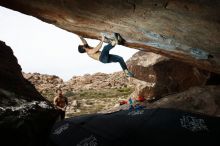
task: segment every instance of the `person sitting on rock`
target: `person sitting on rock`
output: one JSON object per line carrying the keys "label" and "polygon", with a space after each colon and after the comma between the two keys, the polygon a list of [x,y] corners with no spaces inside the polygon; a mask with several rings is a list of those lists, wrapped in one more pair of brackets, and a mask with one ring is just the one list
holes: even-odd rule
{"label": "person sitting on rock", "polygon": [[68,104],[68,101],[66,97],[64,95],[63,97],[62,90],[61,89],[57,89],[56,92],[58,94],[54,99],[54,104],[59,110],[60,108],[61,114],[61,119],[64,119],[65,118],[65,114],[66,108]]}
{"label": "person sitting on rock", "polygon": [[[121,41],[123,40],[119,34],[115,33],[114,34],[114,40],[110,40],[108,39],[103,35],[102,34],[102,38],[99,44],[95,47],[93,47],[89,46],[87,42],[83,37],[79,36],[83,44],[78,46],[78,50],[80,53],[84,53],[86,52],[88,56],[103,63],[106,63],[119,62],[124,72],[127,77],[134,77],[133,73],[129,72],[127,66],[123,58],[120,56],[112,54],[109,54],[110,50],[118,44],[123,42]],[[99,50],[102,48],[103,43],[105,39],[110,43],[104,46],[102,51]]]}

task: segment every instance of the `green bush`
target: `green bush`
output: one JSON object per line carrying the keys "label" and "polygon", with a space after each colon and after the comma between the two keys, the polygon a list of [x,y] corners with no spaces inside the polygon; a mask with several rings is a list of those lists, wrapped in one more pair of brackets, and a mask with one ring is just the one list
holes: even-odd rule
{"label": "green bush", "polygon": [[124,93],[129,92],[132,90],[129,88],[119,88],[121,89],[116,89],[120,92],[126,92]]}
{"label": "green bush", "polygon": [[65,98],[66,97],[70,97],[75,95],[75,93],[71,91],[66,91],[68,92],[64,93]]}

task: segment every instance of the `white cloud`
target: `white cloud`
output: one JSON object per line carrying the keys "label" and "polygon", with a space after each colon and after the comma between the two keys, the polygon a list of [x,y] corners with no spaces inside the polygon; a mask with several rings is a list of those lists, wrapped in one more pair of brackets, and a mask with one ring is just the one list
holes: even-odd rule
{"label": "white cloud", "polygon": [[[70,79],[73,75],[82,75],[88,73],[93,74],[91,73],[102,72],[109,73],[121,70],[120,65],[115,63],[107,64],[103,64],[90,58],[85,54],[81,54],[77,52],[77,47],[80,42],[77,36],[73,34],[54,26],[50,24],[45,23],[33,17],[29,16],[1,7],[0,8],[0,40],[4,41],[9,46],[13,49],[15,55],[24,72],[37,72],[41,73],[46,74],[56,75],[66,80]],[[115,54],[122,56],[126,60],[132,56],[138,50],[130,49],[126,49],[121,46],[116,46],[110,53]],[[88,40],[88,42],[95,46],[100,41],[94,40]]]}

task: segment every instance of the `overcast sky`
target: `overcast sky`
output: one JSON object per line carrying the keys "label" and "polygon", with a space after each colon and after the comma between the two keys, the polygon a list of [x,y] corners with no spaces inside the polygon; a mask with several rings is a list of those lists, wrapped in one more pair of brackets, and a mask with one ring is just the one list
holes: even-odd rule
{"label": "overcast sky", "polygon": [[[33,17],[25,15],[15,11],[0,7],[0,39],[13,49],[15,55],[18,59],[18,61],[22,68],[22,71],[31,73],[36,72],[44,74],[57,75],[65,80],[69,80],[72,76],[77,75],[83,75],[87,73],[92,74],[98,72],[110,73],[121,70],[121,66],[117,63],[106,64],[102,64],[101,62],[94,60],[90,58],[85,54],[81,54],[77,52],[77,47],[80,41],[76,35],[61,29],[50,24],[45,23]],[[128,59],[138,50],[123,47],[121,46],[116,46],[110,53],[120,55],[126,60]],[[92,46],[96,46],[100,41],[94,40],[87,40]]]}

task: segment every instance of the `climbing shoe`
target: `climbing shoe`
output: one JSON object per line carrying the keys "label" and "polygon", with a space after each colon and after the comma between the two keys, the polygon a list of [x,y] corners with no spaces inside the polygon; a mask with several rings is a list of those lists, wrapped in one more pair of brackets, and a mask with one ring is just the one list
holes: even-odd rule
{"label": "climbing shoe", "polygon": [[116,39],[115,34],[113,38],[109,38],[103,34],[102,34],[104,37],[104,42],[112,45],[113,46],[117,45],[118,44],[118,40]]}
{"label": "climbing shoe", "polygon": [[115,43],[118,44],[119,43],[117,33],[113,33]]}
{"label": "climbing shoe", "polygon": [[119,33],[114,33],[114,37],[116,41],[117,44],[121,45],[125,43],[125,41],[121,36]]}
{"label": "climbing shoe", "polygon": [[128,77],[134,77],[134,74],[131,72],[127,70],[124,70],[125,75]]}
{"label": "climbing shoe", "polygon": [[106,43],[110,43],[113,42],[104,35],[104,42]]}

